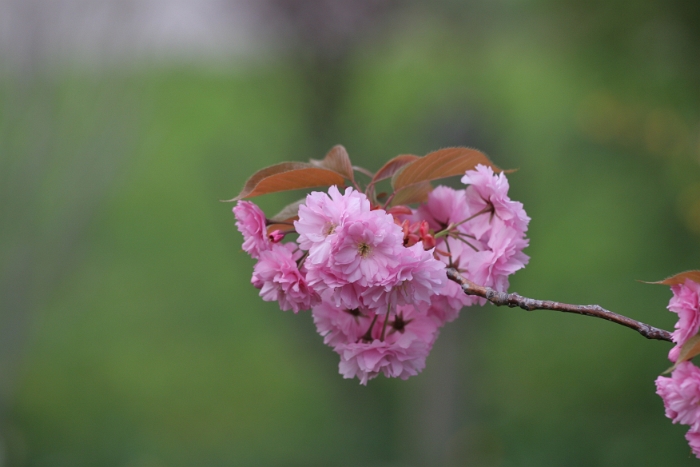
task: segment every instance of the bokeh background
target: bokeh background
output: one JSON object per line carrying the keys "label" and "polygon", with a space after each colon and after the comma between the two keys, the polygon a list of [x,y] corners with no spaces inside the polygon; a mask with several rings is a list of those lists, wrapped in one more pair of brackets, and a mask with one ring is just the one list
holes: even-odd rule
{"label": "bokeh background", "polygon": [[[379,378],[364,387],[337,374],[337,357],[315,332],[309,312],[293,315],[261,301],[249,281],[253,262],[242,252],[230,205],[217,201],[234,197],[252,172],[279,161],[321,158],[333,144],[345,144],[354,162],[373,170],[398,153],[424,154],[440,147],[463,145],[480,148],[500,166],[520,169],[510,176],[512,198],[523,201],[531,218],[530,266],[513,276],[511,289],[531,297],[596,304],[670,330],[675,320],[665,307],[671,294],[666,287],[639,284],[700,266],[700,7],[698,0],[495,0],[491,1],[293,0],[0,0],[0,466],[675,466],[698,465],[684,439],[685,428],[666,420],[653,381],[667,366],[668,343],[646,340],[627,328],[580,316],[485,307],[464,310],[459,320],[445,327],[422,374],[407,381]],[[258,202],[269,214],[299,196],[293,193],[260,197]]]}

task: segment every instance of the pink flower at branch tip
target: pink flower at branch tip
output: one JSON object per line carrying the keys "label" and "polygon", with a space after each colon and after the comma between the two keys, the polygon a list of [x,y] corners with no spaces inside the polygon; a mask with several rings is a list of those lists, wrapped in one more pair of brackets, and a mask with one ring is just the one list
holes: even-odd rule
{"label": "pink flower at branch tip", "polygon": [[529,262],[529,257],[521,251],[530,243],[522,234],[515,230],[494,219],[494,228],[488,241],[487,248],[482,251],[476,252],[468,257],[465,263],[467,271],[467,278],[480,285],[491,287],[502,292],[507,291],[509,285],[508,276],[525,266]]}
{"label": "pink flower at branch tip", "polygon": [[671,419],[674,423],[678,423],[691,426],[692,430],[696,431],[700,431],[700,369],[690,362],[686,361],[679,364],[672,373],[670,378],[659,376],[656,381],[657,393],[664,401],[665,411],[667,417]]}
{"label": "pink flower at branch tip", "polygon": [[676,345],[669,353],[669,359],[674,362],[677,360],[681,347],[691,337],[697,334],[700,329],[700,284],[699,284],[687,278],[683,284],[675,285],[671,287],[673,294],[668,306],[669,310],[678,314],[678,320],[675,326],[675,330],[672,334],[672,338]]}
{"label": "pink flower at branch tip", "polygon": [[243,236],[244,240],[242,247],[249,255],[255,259],[259,258],[261,252],[270,249],[271,242],[267,235],[266,218],[262,210],[252,202],[242,200],[233,208],[233,212],[236,219],[236,226]]}
{"label": "pink flower at branch tip", "polygon": [[468,222],[471,231],[479,240],[493,228],[489,220],[493,215],[498,217],[509,227],[522,235],[527,229],[530,219],[524,211],[522,203],[511,200],[508,195],[509,183],[504,173],[495,174],[491,168],[480,164],[473,170],[467,171],[460,181],[468,185],[465,196],[471,212],[474,214],[490,207],[494,210],[492,214],[479,216]]}
{"label": "pink flower at branch tip", "polygon": [[302,255],[295,243],[276,243],[271,245],[271,249],[260,253],[259,261],[254,267],[251,283],[260,290],[259,295],[265,301],[278,301],[280,308],[284,311],[292,310],[296,313],[301,310],[309,309],[319,301],[317,294],[308,287],[304,276],[298,267],[296,262]]}

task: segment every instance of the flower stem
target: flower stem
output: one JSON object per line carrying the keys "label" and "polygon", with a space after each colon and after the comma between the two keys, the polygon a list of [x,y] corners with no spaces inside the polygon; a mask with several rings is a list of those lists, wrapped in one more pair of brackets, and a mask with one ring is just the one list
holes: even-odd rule
{"label": "flower stem", "polygon": [[441,231],[436,233],[434,236],[436,238],[442,237],[448,235],[452,230],[461,225],[477,217],[478,216],[488,212],[493,212],[493,205],[489,205],[477,213],[461,221],[454,223],[449,224],[446,228]]}
{"label": "flower stem", "polygon": [[352,168],[353,170],[361,173],[367,176],[371,179],[375,178],[374,177],[374,174],[368,170],[364,168],[357,166],[353,166]]}
{"label": "flower stem", "polygon": [[297,265],[298,268],[300,269],[305,260],[308,256],[309,252],[307,251],[305,251],[303,255],[296,261]]}
{"label": "flower stem", "polygon": [[456,235],[450,235],[451,238],[455,238],[455,239],[464,243],[470,247],[476,252],[480,251],[479,250],[469,242],[465,240],[461,237]]}
{"label": "flower stem", "polygon": [[448,266],[450,267],[454,267],[454,262],[453,264],[452,256],[449,243],[446,238],[445,240],[445,245],[449,254],[449,262]]}
{"label": "flower stem", "polygon": [[384,341],[387,326],[389,317],[390,309],[391,311],[391,306],[390,301],[387,306],[387,310],[384,321],[380,338],[380,341]]}
{"label": "flower stem", "polygon": [[388,198],[383,207],[383,208],[385,211],[393,199],[396,193],[397,192],[393,192]]}
{"label": "flower stem", "polygon": [[375,324],[377,320],[378,315],[375,314],[375,315],[367,331],[360,339],[360,341],[366,342],[370,342],[373,340],[371,336],[372,329]]}

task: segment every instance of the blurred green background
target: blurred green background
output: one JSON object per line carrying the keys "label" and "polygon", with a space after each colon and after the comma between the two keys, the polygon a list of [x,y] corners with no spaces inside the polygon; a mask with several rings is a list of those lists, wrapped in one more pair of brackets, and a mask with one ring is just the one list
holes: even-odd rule
{"label": "blurred green background", "polygon": [[[284,0],[245,1],[117,0],[1,0],[0,5],[0,466],[681,466],[698,464],[684,440],[685,428],[667,420],[653,381],[668,365],[668,343],[646,340],[631,330],[600,320],[545,311],[528,312],[491,307],[464,309],[459,320],[445,327],[422,374],[407,381],[378,378],[365,387],[338,375],[336,356],[315,332],[309,312],[293,315],[261,301],[249,281],[253,263],[241,249],[230,206],[217,201],[234,197],[252,172],[279,161],[319,158],[334,144],[344,144],[356,164],[375,170],[392,156],[458,145],[480,148],[500,166],[520,169],[510,176],[512,197],[523,202],[530,217],[530,264],[512,278],[510,289],[530,297],[595,304],[670,330],[676,316],[666,311],[669,289],[638,283],[700,266],[700,3],[696,0],[593,1],[513,0],[475,2]],[[269,195],[256,200],[270,214],[299,195]]]}

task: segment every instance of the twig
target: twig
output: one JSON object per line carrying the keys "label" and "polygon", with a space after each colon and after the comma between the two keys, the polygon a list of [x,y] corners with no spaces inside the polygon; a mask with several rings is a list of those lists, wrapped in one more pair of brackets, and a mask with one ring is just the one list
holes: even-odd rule
{"label": "twig", "polygon": [[475,284],[462,276],[454,268],[447,268],[447,277],[461,286],[463,291],[468,295],[475,295],[483,298],[498,306],[519,307],[527,311],[540,310],[551,310],[578,314],[600,318],[617,323],[637,331],[646,338],[672,342],[671,333],[666,331],[604,309],[598,305],[574,305],[550,301],[537,300],[520,296],[516,293],[499,292],[491,288]]}

